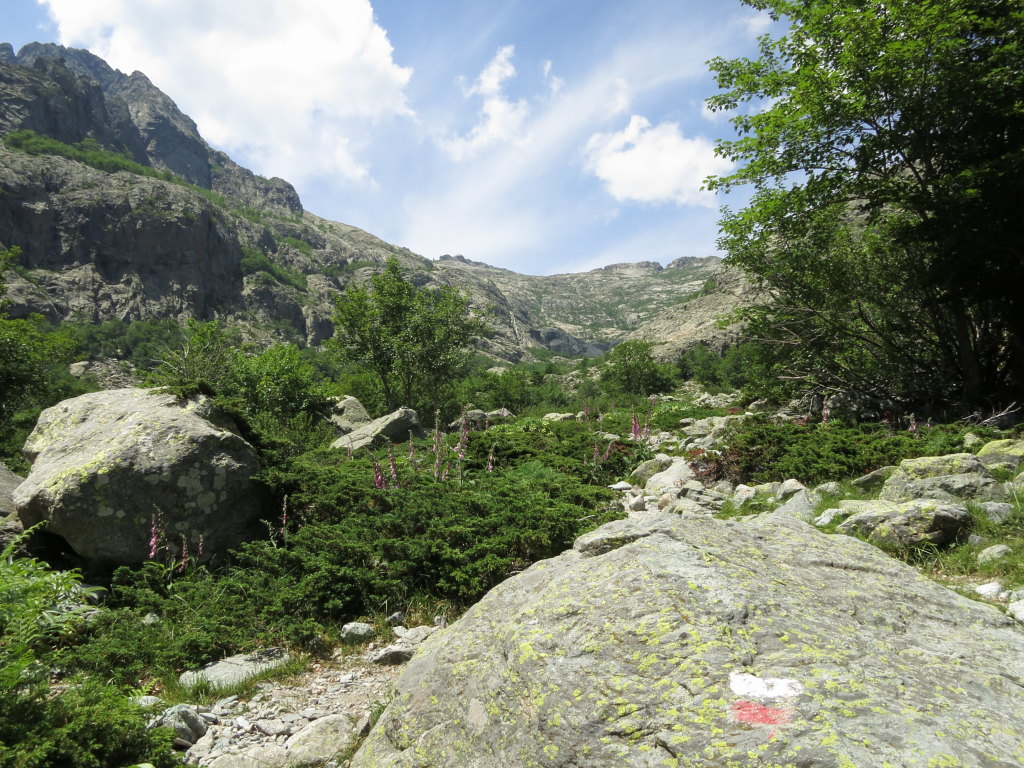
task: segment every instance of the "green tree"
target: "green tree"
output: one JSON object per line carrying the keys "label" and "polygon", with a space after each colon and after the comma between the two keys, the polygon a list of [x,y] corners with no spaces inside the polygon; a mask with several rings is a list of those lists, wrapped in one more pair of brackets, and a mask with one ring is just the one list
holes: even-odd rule
{"label": "green tree", "polygon": [[753,314],[752,331],[785,349],[784,375],[815,389],[852,387],[875,394],[911,399],[952,400],[974,406],[985,398],[1020,398],[1024,381],[1024,310],[1019,283],[1024,225],[1018,206],[1024,194],[1024,23],[1024,6],[1017,0],[743,0],[790,26],[782,36],[760,38],[760,59],[711,60],[721,93],[708,100],[712,110],[733,110],[739,139],[719,142],[719,153],[739,163],[733,174],[708,180],[714,190],[752,183],[755,190],[750,204],[740,212],[724,211],[722,244],[731,262],[761,281],[774,300]]}
{"label": "green tree", "polygon": [[389,259],[383,272],[373,275],[370,288],[352,284],[336,299],[334,316],[335,334],[330,343],[343,360],[369,368],[379,380],[387,407],[438,405],[452,381],[463,373],[470,358],[467,348],[473,340],[483,334],[487,327],[483,320],[470,312],[467,299],[452,287],[436,289],[417,288],[413,283],[404,279],[397,260]]}
{"label": "green tree", "polygon": [[[66,395],[70,389],[66,367],[74,351],[74,343],[68,334],[54,331],[42,316],[34,315],[27,318],[11,318],[3,310],[4,301],[0,301],[0,440],[10,426],[13,418],[20,411],[49,406]],[[14,267],[21,250],[14,247],[6,250],[0,250],[0,300],[4,291],[3,273]]]}
{"label": "green tree", "polygon": [[653,359],[651,343],[639,340],[624,341],[612,349],[608,357],[608,365],[602,373],[602,380],[616,390],[630,395],[646,395],[665,391],[672,387],[672,379],[663,366]]}

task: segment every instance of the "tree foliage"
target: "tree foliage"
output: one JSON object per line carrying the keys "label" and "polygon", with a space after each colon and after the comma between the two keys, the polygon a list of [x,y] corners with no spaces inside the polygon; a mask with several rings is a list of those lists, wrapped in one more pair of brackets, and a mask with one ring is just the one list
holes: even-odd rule
{"label": "tree foliage", "polygon": [[1019,287],[1024,220],[1018,210],[1024,187],[1024,55],[1021,38],[1024,7],[1018,0],[861,0],[852,4],[827,0],[743,0],[790,25],[785,34],[760,38],[760,59],[711,60],[721,92],[708,101],[713,110],[734,110],[739,139],[719,142],[719,153],[739,163],[733,174],[708,181],[712,189],[752,183],[755,192],[747,209],[724,213],[722,242],[730,261],[761,280],[775,300],[754,314],[752,330],[784,347],[783,373],[815,389],[850,388],[901,399],[978,402],[985,397],[1019,397],[1024,379],[1024,314]]}
{"label": "tree foliage", "polygon": [[647,395],[666,391],[672,387],[673,381],[668,369],[655,361],[652,354],[652,346],[650,342],[639,340],[630,340],[621,343],[612,349],[608,358],[608,366],[602,374],[602,381],[618,391],[630,395]]}
{"label": "tree foliage", "polygon": [[438,405],[442,394],[463,371],[469,360],[468,345],[487,330],[484,321],[470,312],[466,298],[453,288],[421,289],[404,279],[397,261],[389,258],[384,271],[373,276],[370,287],[350,284],[345,292],[337,297],[334,315],[335,335],[329,343],[345,361],[363,366],[371,370],[379,381],[388,407]]}

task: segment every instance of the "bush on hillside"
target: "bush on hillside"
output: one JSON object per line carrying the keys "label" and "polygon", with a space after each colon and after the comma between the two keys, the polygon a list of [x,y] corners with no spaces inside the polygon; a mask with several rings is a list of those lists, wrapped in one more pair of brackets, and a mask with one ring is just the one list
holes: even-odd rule
{"label": "bush on hillside", "polygon": [[923,426],[915,433],[904,430],[894,430],[888,425],[866,423],[850,426],[837,422],[822,424],[775,423],[762,417],[745,420],[734,427],[721,439],[727,447],[719,456],[696,451],[691,456],[700,474],[707,480],[727,479],[736,482],[769,482],[795,478],[808,485],[860,476],[883,466],[897,464],[904,458],[960,452],[963,448],[963,436],[968,431],[980,432],[965,425]]}

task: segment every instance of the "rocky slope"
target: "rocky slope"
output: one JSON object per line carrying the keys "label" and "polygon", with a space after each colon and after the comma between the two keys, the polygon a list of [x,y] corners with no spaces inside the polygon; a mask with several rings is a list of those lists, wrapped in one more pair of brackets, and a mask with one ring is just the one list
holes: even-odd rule
{"label": "rocky slope", "polygon": [[[324,220],[304,210],[295,189],[284,180],[259,178],[204,142],[193,121],[141,73],[123,74],[87,51],[35,43],[15,54],[9,45],[0,45],[0,136],[25,128],[72,146],[88,140],[166,178],[124,171],[111,173],[56,154],[30,155],[0,143],[0,247],[21,247],[20,270],[7,276],[11,315],[39,312],[52,319],[222,318],[245,327],[252,338],[289,338],[316,345],[332,333],[330,318],[334,295],[351,280],[365,281],[389,257],[397,258],[418,285],[451,285],[467,292],[474,306],[489,313],[496,333],[484,343],[484,350],[506,360],[531,359],[531,349],[542,348],[564,355],[596,355],[633,333],[648,338],[671,332],[674,346],[694,341],[679,336],[680,323],[658,321],[721,269],[718,259],[680,259],[665,267],[649,262],[614,265],[586,273],[542,277],[521,275],[454,256],[430,261],[345,224]],[[705,334],[709,322],[682,326]]]}

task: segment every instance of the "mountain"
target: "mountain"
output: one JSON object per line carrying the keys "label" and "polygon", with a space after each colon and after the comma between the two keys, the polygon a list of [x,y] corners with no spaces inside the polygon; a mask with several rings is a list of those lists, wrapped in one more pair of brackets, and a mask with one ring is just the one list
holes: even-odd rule
{"label": "mountain", "polygon": [[305,210],[293,186],[280,178],[266,179],[242,167],[203,140],[194,122],[140,72],[125,75],[86,50],[33,42],[15,53],[9,44],[0,45],[0,247],[20,247],[19,269],[8,277],[8,313],[18,317],[36,311],[53,320],[131,320],[159,317],[218,319],[241,326],[255,341],[284,338],[315,345],[330,337],[333,297],[352,280],[365,281],[389,258],[396,258],[417,285],[450,285],[467,292],[473,305],[489,312],[494,334],[482,343],[484,351],[504,360],[532,359],[537,348],[563,355],[597,355],[631,335],[662,342],[661,334],[672,336],[672,350],[700,339],[679,337],[679,318],[662,331],[666,314],[685,315],[694,295],[722,270],[718,258],[682,258],[665,267],[653,262],[618,264],[578,274],[528,276],[450,255],[433,262],[349,225],[323,219]]}

